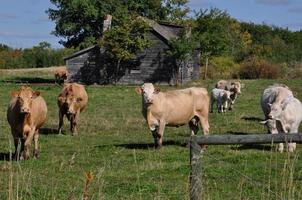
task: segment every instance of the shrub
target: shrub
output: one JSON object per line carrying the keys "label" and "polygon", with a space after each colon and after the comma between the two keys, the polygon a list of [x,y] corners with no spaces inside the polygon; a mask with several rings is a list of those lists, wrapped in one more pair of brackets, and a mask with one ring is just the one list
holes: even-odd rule
{"label": "shrub", "polygon": [[266,60],[255,57],[254,57],[247,60],[242,63],[239,70],[239,74],[240,78],[245,79],[260,79],[258,78],[267,79],[272,79],[283,78],[285,74],[284,72],[285,68],[278,64],[274,64],[270,63]]}
{"label": "shrub", "polygon": [[287,79],[301,79],[302,75],[302,63],[298,63],[300,64],[295,64],[294,66],[289,68],[287,74]]}
{"label": "shrub", "polygon": [[[208,68],[207,77],[213,79],[226,79],[237,78],[239,67],[239,65],[238,64],[234,62],[233,58],[228,56],[220,56],[218,57],[214,57],[209,60],[209,64]],[[200,73],[204,74],[204,68],[206,67],[202,67],[202,72]]]}

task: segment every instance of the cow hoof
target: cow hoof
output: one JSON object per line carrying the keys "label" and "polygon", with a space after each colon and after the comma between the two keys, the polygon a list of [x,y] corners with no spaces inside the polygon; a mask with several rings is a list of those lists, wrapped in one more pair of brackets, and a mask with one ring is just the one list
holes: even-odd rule
{"label": "cow hoof", "polygon": [[40,151],[36,150],[34,152],[34,158],[37,159],[39,158],[39,152]]}
{"label": "cow hoof", "polygon": [[160,144],[155,144],[155,149],[157,150],[161,149],[162,145]]}
{"label": "cow hoof", "polygon": [[72,132],[72,136],[77,136],[79,134],[76,132]]}

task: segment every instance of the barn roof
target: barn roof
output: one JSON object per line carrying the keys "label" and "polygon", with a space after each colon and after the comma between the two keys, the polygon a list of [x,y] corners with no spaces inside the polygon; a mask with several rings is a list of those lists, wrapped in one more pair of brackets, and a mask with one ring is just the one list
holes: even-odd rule
{"label": "barn roof", "polygon": [[161,23],[157,23],[156,21],[143,17],[140,18],[147,23],[153,30],[163,37],[166,41],[170,41],[172,39],[178,38],[178,32],[174,31],[170,31],[172,30],[166,27],[169,26],[174,27],[179,29],[180,28],[185,28],[182,26],[174,25],[162,22]]}

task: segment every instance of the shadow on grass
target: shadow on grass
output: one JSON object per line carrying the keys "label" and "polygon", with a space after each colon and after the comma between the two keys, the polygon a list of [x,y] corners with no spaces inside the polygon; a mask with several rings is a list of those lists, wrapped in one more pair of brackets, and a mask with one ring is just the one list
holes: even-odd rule
{"label": "shadow on grass", "polygon": [[[117,147],[120,147],[128,149],[154,149],[155,147],[154,143],[131,143],[127,144],[117,144],[111,146]],[[179,141],[167,140],[168,141],[163,141],[163,146],[161,147],[170,146],[174,146],[187,147],[187,143],[184,143]],[[94,146],[97,148],[102,148],[110,146],[112,145],[98,145],[100,146]]]}
{"label": "shadow on grass", "polygon": [[40,134],[47,135],[57,135],[58,134],[58,130],[53,128],[41,128],[39,131]]}
{"label": "shadow on grass", "polygon": [[55,82],[55,80],[54,79],[50,79],[37,77],[14,77],[14,78],[6,80],[1,80],[1,82],[10,83],[36,83],[43,84],[41,83],[54,84]]}
{"label": "shadow on grass", "polygon": [[228,131],[224,134],[238,135],[247,135],[250,133],[240,132],[232,131]]}
{"label": "shadow on grass", "polygon": [[[0,153],[0,161],[7,161],[11,160],[10,157],[10,153]],[[14,158],[14,155],[11,155],[11,158]]]}
{"label": "shadow on grass", "polygon": [[265,120],[257,117],[244,116],[240,118],[247,121],[258,121],[259,122]]}
{"label": "shadow on grass", "polygon": [[256,144],[243,144],[245,145],[241,145],[238,147],[239,146],[235,147],[231,147],[232,150],[251,150],[255,149],[253,150],[259,150],[270,151],[274,148],[270,145],[266,145]]}

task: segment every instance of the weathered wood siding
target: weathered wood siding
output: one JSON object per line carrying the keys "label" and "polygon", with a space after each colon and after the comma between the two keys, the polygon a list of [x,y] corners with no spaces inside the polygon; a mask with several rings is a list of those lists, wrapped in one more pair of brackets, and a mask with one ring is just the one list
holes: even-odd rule
{"label": "weathered wood siding", "polygon": [[150,82],[164,84],[174,84],[174,79],[175,65],[173,59],[169,58],[166,54],[170,47],[159,37],[162,37],[154,32],[152,32],[148,35],[152,45],[147,49],[143,52],[138,53],[137,58],[129,63],[133,65],[129,65],[128,63],[123,63],[125,67],[125,73],[118,82],[122,84],[141,84],[145,82]]}
{"label": "weathered wood siding", "polygon": [[[121,63],[121,70],[116,74],[115,68],[116,64],[106,55],[104,50],[96,46],[81,51],[66,59],[66,66],[69,73],[69,82],[79,82],[87,84],[107,84],[111,83],[124,84],[141,84],[145,82],[149,82],[163,84],[168,84],[173,85],[177,83],[185,83],[198,78],[199,76],[199,52],[195,51],[192,56],[192,60],[184,67],[178,69],[174,60],[167,55],[167,52],[170,48],[165,39],[155,31],[150,31],[149,38],[151,42],[151,46],[143,52],[139,52],[136,58],[130,61],[124,62]],[[179,29],[178,28],[174,30],[178,33]],[[167,26],[168,29],[172,28]]]}

